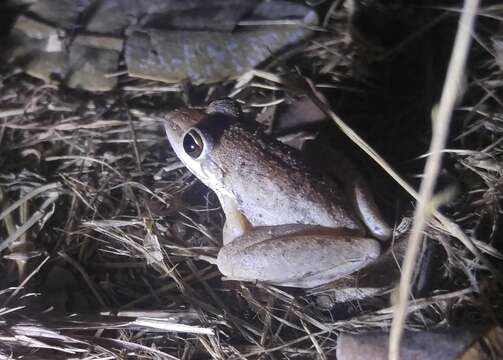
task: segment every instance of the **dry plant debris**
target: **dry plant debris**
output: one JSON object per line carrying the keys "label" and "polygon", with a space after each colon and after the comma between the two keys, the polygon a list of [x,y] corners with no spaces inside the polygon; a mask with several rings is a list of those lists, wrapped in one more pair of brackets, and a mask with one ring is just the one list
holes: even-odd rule
{"label": "dry plant debris", "polygon": [[[322,27],[307,44],[290,50],[235,81],[195,87],[118,76],[115,91],[94,94],[45,84],[7,66],[2,68],[0,90],[0,287],[0,356],[5,358],[54,359],[81,358],[143,358],[174,359],[205,358],[335,359],[338,333],[360,334],[370,330],[388,331],[393,317],[393,292],[388,288],[370,298],[335,304],[330,289],[297,290],[258,284],[223,281],[212,261],[219,248],[223,219],[218,200],[183,167],[171,151],[162,130],[162,117],[166,111],[183,106],[202,106],[212,99],[229,95],[243,102],[246,113],[255,114],[278,136],[298,136],[278,129],[282,115],[305,94],[297,81],[298,74],[309,77],[317,91],[323,94],[328,106],[388,162],[391,168],[416,188],[430,136],[431,109],[438,100],[460,10],[449,6],[416,7],[415,2],[394,4],[333,1],[316,4]],[[501,49],[501,5],[483,4],[479,10],[465,78],[464,95],[455,108],[436,197],[440,211],[457,226],[453,229],[432,221],[424,233],[421,268],[416,277],[406,325],[407,331],[494,326],[501,323],[501,281],[455,237],[459,230],[495,270],[501,269],[503,174],[503,120]],[[329,129],[367,174],[390,221],[405,228],[397,234],[406,234],[413,207],[411,198],[392,179],[336,129]],[[482,348],[497,352],[481,339]],[[498,333],[497,327],[481,335]]]}

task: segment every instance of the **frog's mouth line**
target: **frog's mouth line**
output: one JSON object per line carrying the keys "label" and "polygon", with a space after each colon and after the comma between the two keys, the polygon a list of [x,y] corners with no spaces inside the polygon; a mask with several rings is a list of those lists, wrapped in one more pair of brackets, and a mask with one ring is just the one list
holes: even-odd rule
{"label": "frog's mouth line", "polygon": [[200,173],[204,175],[205,179],[207,179],[208,184],[204,180],[205,185],[216,190],[216,192],[232,197],[235,195],[232,192],[226,189],[225,182],[225,178],[226,172],[224,168],[208,156],[204,161],[199,163]]}

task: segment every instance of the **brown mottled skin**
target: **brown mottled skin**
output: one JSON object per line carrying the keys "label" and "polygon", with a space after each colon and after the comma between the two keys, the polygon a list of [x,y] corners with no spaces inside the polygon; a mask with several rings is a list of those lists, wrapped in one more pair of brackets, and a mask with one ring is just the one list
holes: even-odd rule
{"label": "brown mottled skin", "polygon": [[[330,227],[334,226],[363,231],[361,223],[353,214],[340,186],[326,176],[313,169],[304,161],[300,152],[283,144],[275,139],[268,136],[257,126],[247,126],[233,119],[227,119],[220,122],[225,124],[218,140],[219,146],[215,146],[211,154],[213,160],[218,162],[226,175],[223,181],[223,186],[234,194],[239,209],[254,226],[265,225],[276,225],[293,223],[312,224]],[[259,188],[266,188],[268,191],[255,191]],[[225,149],[233,149],[232,153]]]}

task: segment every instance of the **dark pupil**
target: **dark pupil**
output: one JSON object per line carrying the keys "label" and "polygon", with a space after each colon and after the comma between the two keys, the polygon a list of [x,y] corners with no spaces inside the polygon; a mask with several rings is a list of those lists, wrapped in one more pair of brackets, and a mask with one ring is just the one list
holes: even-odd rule
{"label": "dark pupil", "polygon": [[190,130],[185,136],[183,142],[183,147],[185,152],[190,156],[195,159],[196,158],[200,155],[203,149],[203,142],[200,136],[196,131],[192,130]]}

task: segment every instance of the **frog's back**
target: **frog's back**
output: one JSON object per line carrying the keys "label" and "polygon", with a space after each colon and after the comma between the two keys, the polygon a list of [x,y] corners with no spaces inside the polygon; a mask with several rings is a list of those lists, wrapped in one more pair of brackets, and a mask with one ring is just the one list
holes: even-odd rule
{"label": "frog's back", "polygon": [[[301,153],[264,134],[259,128],[249,128],[234,122],[223,132],[218,145],[214,150],[215,156],[220,162],[225,174],[223,186],[234,195],[240,210],[253,225],[277,225],[295,223],[310,224],[358,230],[362,230],[362,226],[344,195],[342,187],[329,177],[317,169],[313,169],[303,158]],[[224,153],[221,149],[233,149]]]}

